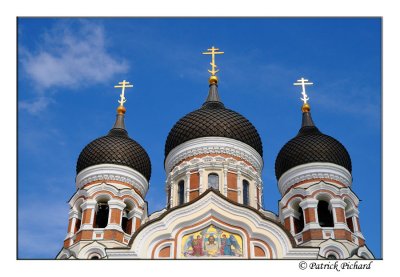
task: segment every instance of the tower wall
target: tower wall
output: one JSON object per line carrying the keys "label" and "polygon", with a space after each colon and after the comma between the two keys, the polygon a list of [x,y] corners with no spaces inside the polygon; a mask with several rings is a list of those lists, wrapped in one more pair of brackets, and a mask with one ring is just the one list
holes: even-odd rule
{"label": "tower wall", "polygon": [[[140,227],[142,222],[147,218],[147,206],[144,199],[148,189],[148,182],[141,174],[130,168],[123,166],[107,164],[94,166],[88,168],[79,173],[76,180],[77,191],[69,202],[70,209],[69,218],[68,232],[64,242],[63,255],[68,254],[65,258],[78,258],[82,259],[103,258],[98,250],[98,245],[90,252],[91,245],[96,242],[101,242],[102,248],[107,247],[123,247],[127,245],[135,231]],[[108,208],[108,214],[105,226],[99,226],[96,218],[99,211],[99,205],[106,204]]]}
{"label": "tower wall", "polygon": [[[241,142],[229,138],[215,137],[206,137],[192,140],[187,142],[172,150],[166,159],[165,164],[168,175],[166,185],[168,207],[171,208],[190,201],[194,200],[208,189],[210,183],[209,179],[210,174],[216,174],[218,177],[218,185],[215,189],[219,190],[222,194],[232,200],[241,204],[245,204],[260,210],[262,206],[262,188],[261,171],[263,164],[261,156],[251,147]],[[179,203],[182,199],[180,184],[184,184],[184,203]],[[248,181],[248,192],[244,192],[243,184]],[[247,202],[243,197],[247,195]]]}
{"label": "tower wall", "polygon": [[[358,197],[354,194],[350,188],[352,179],[350,173],[342,167],[334,164],[326,163],[311,163],[295,167],[283,174],[278,183],[282,194],[282,198],[279,203],[279,208],[280,220],[287,230],[291,232],[294,237],[297,244],[307,246],[318,246],[325,241],[331,239],[343,242],[350,252],[355,249],[364,245],[364,238],[358,226],[353,225],[358,219],[358,206],[359,202]],[[326,203],[326,207],[323,207],[322,202]],[[333,221],[329,224],[329,217]],[[328,251],[326,253],[334,254]]]}

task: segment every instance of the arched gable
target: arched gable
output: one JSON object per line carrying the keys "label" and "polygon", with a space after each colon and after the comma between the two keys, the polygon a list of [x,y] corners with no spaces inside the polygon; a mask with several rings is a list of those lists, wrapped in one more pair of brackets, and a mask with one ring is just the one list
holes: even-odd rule
{"label": "arched gable", "polygon": [[[242,251],[236,251],[232,245],[231,250],[236,253],[227,258],[246,258],[254,257],[254,245],[262,245],[266,253],[266,258],[276,259],[281,258],[316,258],[318,254],[318,248],[296,247],[292,236],[284,228],[281,224],[266,217],[256,210],[228,200],[220,193],[210,189],[195,201],[183,205],[179,207],[168,210],[161,216],[144,224],[132,238],[130,244],[131,249],[125,254],[139,258],[160,258],[154,253],[159,253],[161,245],[168,244],[171,252],[171,258],[181,259],[188,258],[199,258],[200,255],[185,256],[183,252],[184,247],[183,243],[188,243],[187,238],[194,234],[205,236],[201,242],[204,250],[208,248],[204,244],[205,238],[210,243],[209,236],[213,233],[216,240],[220,239],[218,247],[222,247],[223,233],[226,239],[232,235],[232,244],[234,244],[234,239],[241,244]],[[109,249],[107,253],[110,257],[123,255],[122,251]],[[215,253],[216,249],[212,248],[211,253]]]}

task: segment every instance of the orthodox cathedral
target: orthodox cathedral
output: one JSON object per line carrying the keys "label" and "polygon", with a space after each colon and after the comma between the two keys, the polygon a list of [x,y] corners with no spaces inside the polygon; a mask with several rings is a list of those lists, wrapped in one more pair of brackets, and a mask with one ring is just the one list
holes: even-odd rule
{"label": "orthodox cathedral", "polygon": [[296,136],[284,144],[276,158],[275,173],[281,196],[278,215],[262,208],[263,184],[261,176],[263,165],[263,148],[259,132],[245,117],[225,106],[219,96],[215,55],[224,53],[213,47],[203,54],[212,55],[208,96],[200,108],[182,117],[171,129],[165,143],[166,207],[162,210],[149,215],[146,199],[151,173],[151,162],[146,150],[128,135],[124,122],[125,106],[125,89],[133,86],[125,80],[115,87],[122,90],[115,123],[108,134],[92,141],[80,153],[76,168],[76,192],[69,201],[70,208],[67,235],[56,259],[374,259],[373,255],[366,246],[360,227],[358,206],[359,200],[352,190],[352,168],[351,159],[345,147],[334,138],[321,132],[312,119],[305,86],[313,84],[303,77],[294,84],[302,87],[303,100],[301,125]]}

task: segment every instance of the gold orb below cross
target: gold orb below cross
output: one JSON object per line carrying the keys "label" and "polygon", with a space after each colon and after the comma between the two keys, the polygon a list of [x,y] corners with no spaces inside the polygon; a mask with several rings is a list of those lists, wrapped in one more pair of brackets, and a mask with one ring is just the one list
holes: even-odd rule
{"label": "gold orb below cross", "polygon": [[218,79],[217,76],[213,75],[214,76],[210,76],[209,78],[209,82],[210,86],[212,84],[217,84],[218,83]]}

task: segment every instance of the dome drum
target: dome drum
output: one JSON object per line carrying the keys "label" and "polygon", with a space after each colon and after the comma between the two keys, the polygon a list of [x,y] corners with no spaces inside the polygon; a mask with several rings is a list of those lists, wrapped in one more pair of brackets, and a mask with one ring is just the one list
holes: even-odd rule
{"label": "dome drum", "polygon": [[203,137],[201,138],[193,139],[182,144],[174,148],[168,155],[165,160],[165,169],[168,174],[176,165],[183,160],[197,155],[208,154],[226,154],[238,157],[250,163],[260,175],[263,167],[263,160],[258,152],[248,145],[240,141],[223,137]]}
{"label": "dome drum", "polygon": [[278,181],[278,187],[280,192],[282,196],[291,188],[295,185],[301,183],[308,181],[312,183],[316,180],[320,181],[321,180],[338,184],[342,187],[350,187],[352,183],[352,177],[350,172],[345,168],[341,166],[331,163],[327,163],[316,162],[300,165],[290,169],[283,174]]}
{"label": "dome drum", "polygon": [[129,167],[120,165],[112,164],[101,164],[88,167],[77,174],[76,179],[76,185],[77,189],[82,189],[84,186],[97,181],[100,182],[104,182],[112,184],[115,183],[121,185],[127,185],[131,186],[138,191],[141,197],[144,198],[147,193],[149,186],[147,179],[142,174],[135,170]]}

